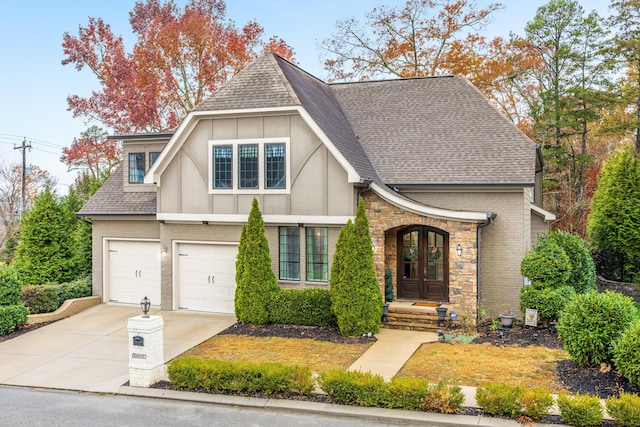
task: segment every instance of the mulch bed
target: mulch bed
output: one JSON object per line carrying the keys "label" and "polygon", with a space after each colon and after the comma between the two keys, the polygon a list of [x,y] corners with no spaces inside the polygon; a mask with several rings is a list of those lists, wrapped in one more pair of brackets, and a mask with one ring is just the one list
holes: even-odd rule
{"label": "mulch bed", "polygon": [[372,343],[378,340],[373,336],[364,336],[350,337],[341,335],[338,327],[323,327],[288,325],[275,324],[261,325],[256,325],[237,323],[222,332],[218,335],[241,335],[259,337],[305,338],[341,344],[351,344]]}

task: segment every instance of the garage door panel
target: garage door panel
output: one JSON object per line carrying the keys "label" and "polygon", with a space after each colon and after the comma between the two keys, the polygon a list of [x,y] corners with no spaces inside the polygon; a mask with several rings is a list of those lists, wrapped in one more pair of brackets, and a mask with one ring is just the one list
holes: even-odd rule
{"label": "garage door panel", "polygon": [[108,294],[108,299],[115,302],[139,304],[145,294],[151,301],[153,305],[159,305],[161,301],[160,282],[160,249],[159,242],[139,241],[123,241],[113,240],[108,242],[108,269],[109,273]]}
{"label": "garage door panel", "polygon": [[234,313],[235,281],[235,261],[237,253],[237,245],[180,243],[178,247],[177,265],[177,279],[178,307],[186,309],[200,311],[227,313]]}

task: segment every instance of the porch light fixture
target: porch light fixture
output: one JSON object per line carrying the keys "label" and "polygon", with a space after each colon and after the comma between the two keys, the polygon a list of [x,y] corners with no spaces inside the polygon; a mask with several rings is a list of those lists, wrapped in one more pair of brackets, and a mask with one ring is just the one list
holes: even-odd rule
{"label": "porch light fixture", "polygon": [[166,245],[162,245],[161,248],[161,255],[165,256],[166,255],[168,251],[168,247]]}
{"label": "porch light fixture", "polygon": [[145,295],[140,304],[141,305],[141,309],[143,313],[142,318],[149,318],[148,311],[149,313],[150,305],[150,301],[147,297],[146,295]]}
{"label": "porch light fixture", "polygon": [[459,243],[456,248],[457,255],[460,257],[461,255],[462,257],[462,247]]}

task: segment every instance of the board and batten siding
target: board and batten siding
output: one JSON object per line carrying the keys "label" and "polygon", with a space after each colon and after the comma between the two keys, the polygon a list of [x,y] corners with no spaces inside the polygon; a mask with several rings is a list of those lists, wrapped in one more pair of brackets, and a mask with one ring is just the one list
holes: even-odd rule
{"label": "board and batten siding", "polygon": [[[297,114],[244,117],[200,119],[178,152],[161,176],[161,185],[158,189],[159,213],[218,214],[241,214],[250,212],[252,198],[257,196],[263,215],[313,215],[352,216],[355,212],[355,195],[353,185],[347,182],[347,174],[330,152]],[[289,194],[271,194],[267,191],[257,194],[209,194],[209,155],[209,140],[251,139],[290,138],[289,170],[291,187]]]}

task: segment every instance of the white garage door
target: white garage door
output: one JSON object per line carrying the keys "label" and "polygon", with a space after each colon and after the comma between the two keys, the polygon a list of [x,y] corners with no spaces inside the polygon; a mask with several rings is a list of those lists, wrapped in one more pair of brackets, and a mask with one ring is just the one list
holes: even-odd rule
{"label": "white garage door", "polygon": [[143,297],[147,296],[153,305],[161,305],[161,282],[160,278],[161,264],[160,246],[159,242],[147,241],[131,241],[109,240],[108,245],[108,282],[106,292],[107,300],[115,302],[139,304]]}
{"label": "white garage door", "polygon": [[177,265],[177,287],[178,307],[182,309],[230,314],[234,313],[235,280],[235,262],[238,248],[237,244],[217,244],[179,243],[175,253]]}

